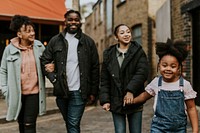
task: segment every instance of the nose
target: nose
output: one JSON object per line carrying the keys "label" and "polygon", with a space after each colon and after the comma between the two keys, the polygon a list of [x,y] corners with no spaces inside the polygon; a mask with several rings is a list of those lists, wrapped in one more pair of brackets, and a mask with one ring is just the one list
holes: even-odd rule
{"label": "nose", "polygon": [[35,35],[35,31],[31,31],[31,35]]}

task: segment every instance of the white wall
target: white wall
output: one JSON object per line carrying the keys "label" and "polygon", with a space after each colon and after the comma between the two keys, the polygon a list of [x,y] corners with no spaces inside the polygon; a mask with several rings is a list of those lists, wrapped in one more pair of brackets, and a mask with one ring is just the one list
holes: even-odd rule
{"label": "white wall", "polygon": [[171,38],[171,21],[170,6],[170,0],[167,0],[159,10],[157,11],[156,16],[156,41],[159,42],[166,42],[167,38]]}

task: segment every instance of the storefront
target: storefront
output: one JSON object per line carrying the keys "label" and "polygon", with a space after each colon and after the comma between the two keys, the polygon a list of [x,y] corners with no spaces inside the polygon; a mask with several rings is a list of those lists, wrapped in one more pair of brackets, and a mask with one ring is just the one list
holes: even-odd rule
{"label": "storefront", "polygon": [[9,40],[13,37],[16,36],[14,33],[9,30],[10,21],[12,17],[16,14],[29,16],[31,18],[35,25],[36,37],[36,39],[40,40],[44,45],[47,45],[51,37],[59,33],[63,28],[64,16],[65,11],[66,13],[66,8],[64,4],[65,0],[56,0],[58,1],[52,0],[28,0],[30,1],[24,0],[13,1],[7,0],[4,0],[0,1],[0,24],[1,28],[0,29],[0,59],[1,59],[3,51],[5,47],[5,46],[9,44]]}

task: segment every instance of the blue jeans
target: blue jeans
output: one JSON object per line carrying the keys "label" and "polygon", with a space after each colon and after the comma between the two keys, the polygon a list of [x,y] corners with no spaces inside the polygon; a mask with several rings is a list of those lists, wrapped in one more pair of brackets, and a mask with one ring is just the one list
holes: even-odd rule
{"label": "blue jeans", "polygon": [[142,111],[138,111],[140,112],[136,112],[131,114],[126,114],[128,115],[122,114],[112,113],[114,124],[115,129],[115,133],[126,133],[126,118],[127,116],[129,127],[129,133],[141,133],[142,121]]}
{"label": "blue jeans", "polygon": [[80,122],[85,108],[86,102],[82,99],[81,94],[79,91],[70,91],[69,93],[69,97],[68,99],[59,97],[56,98],[56,102],[58,107],[59,108],[65,122],[67,130],[68,133],[80,133]]}

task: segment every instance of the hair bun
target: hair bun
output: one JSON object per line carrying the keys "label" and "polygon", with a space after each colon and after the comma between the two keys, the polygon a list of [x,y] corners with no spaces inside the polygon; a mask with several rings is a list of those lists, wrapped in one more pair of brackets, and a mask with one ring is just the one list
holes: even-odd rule
{"label": "hair bun", "polygon": [[184,61],[186,58],[188,54],[188,49],[187,45],[188,46],[184,41],[180,40],[174,41],[174,42],[170,39],[168,38],[166,43],[161,42],[157,42],[156,45],[156,54],[159,56],[160,60],[163,56],[167,55],[171,55],[175,56],[178,60],[180,62]]}

